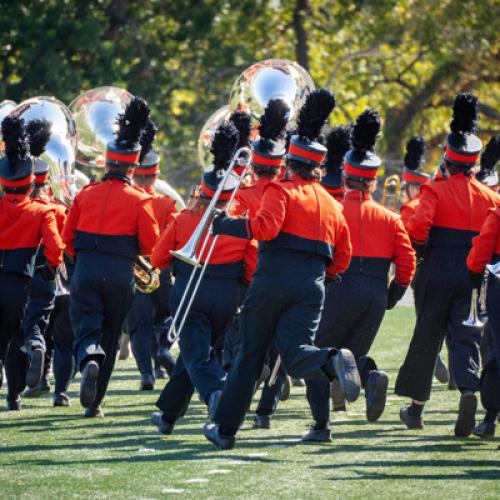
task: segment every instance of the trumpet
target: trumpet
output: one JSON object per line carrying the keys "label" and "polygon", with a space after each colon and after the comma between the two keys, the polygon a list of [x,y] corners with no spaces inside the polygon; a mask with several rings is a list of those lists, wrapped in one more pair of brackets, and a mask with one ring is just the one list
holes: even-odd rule
{"label": "trumpet", "polygon": [[397,211],[399,206],[399,201],[401,189],[401,183],[400,179],[398,175],[392,175],[385,178],[384,184],[381,202],[383,206],[395,211]]}
{"label": "trumpet", "polygon": [[[183,328],[216,245],[218,239],[218,235],[214,237],[206,255],[203,265],[200,264],[202,256],[205,255],[210,237],[211,231],[211,222],[216,212],[216,206],[222,192],[228,180],[233,173],[233,169],[237,165],[244,166],[243,171],[237,179],[235,187],[227,204],[228,209],[230,207],[250,164],[251,152],[249,148],[243,147],[236,151],[216,191],[198,224],[190,238],[183,248],[170,251],[175,257],[193,266],[187,285],[181,298],[167,335],[169,342],[174,343],[178,338]],[[178,326],[180,314],[188,297],[190,295],[187,305]],[[199,269],[196,281],[195,277]],[[201,247],[198,251],[201,242]]]}
{"label": "trumpet", "polygon": [[134,273],[136,289],[145,294],[150,294],[160,287],[160,272],[149,262],[147,258],[140,256],[139,255],[134,263]]}

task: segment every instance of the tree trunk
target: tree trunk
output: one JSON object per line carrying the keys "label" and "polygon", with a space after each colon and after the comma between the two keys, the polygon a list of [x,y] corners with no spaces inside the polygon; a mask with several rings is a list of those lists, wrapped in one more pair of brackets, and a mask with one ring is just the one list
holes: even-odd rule
{"label": "tree trunk", "polygon": [[309,58],[308,39],[308,35],[304,25],[304,20],[305,16],[309,11],[309,0],[296,0],[293,16],[293,28],[296,39],[295,49],[296,61],[309,72]]}

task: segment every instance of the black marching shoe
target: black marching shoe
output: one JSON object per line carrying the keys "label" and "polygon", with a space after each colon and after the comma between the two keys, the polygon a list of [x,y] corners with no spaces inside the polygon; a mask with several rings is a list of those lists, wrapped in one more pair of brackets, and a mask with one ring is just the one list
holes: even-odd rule
{"label": "black marching shoe", "polygon": [[472,431],[473,434],[481,438],[494,438],[495,434],[496,425],[494,421],[493,422],[483,421],[475,427]]}
{"label": "black marching shoe", "polygon": [[222,390],[218,390],[212,392],[209,397],[208,406],[208,410],[210,418],[213,421],[215,417],[216,411],[220,401],[222,394]]}
{"label": "black marching shoe", "polygon": [[93,406],[86,407],[84,411],[84,417],[87,418],[100,418],[104,417],[104,413],[100,405],[91,405]]}
{"label": "black marching shoe", "polygon": [[214,423],[207,423],[203,428],[203,433],[206,438],[218,448],[222,450],[229,450],[234,448],[235,444],[235,436],[224,436],[219,433],[219,425]]}
{"label": "black marching shoe", "polygon": [[418,429],[424,429],[423,419],[422,415],[417,416],[408,414],[408,410],[411,407],[407,406],[400,409],[400,417],[401,421],[405,423],[407,429],[411,430]]}
{"label": "black marching shoe", "polygon": [[162,412],[156,411],[151,413],[151,421],[153,425],[157,426],[158,430],[161,434],[169,435],[172,434],[175,425],[167,422],[162,419]]}
{"label": "black marching shoe", "polygon": [[159,366],[155,368],[155,379],[160,380],[169,378],[168,377],[167,371],[161,366]]}
{"label": "black marching shoe", "polygon": [[332,402],[332,412],[347,412],[346,405],[346,401],[343,393],[340,387],[340,385],[337,379],[334,379],[330,385],[330,395]]}
{"label": "black marching shoe", "polygon": [[44,364],[44,358],[45,354],[43,350],[39,348],[32,350],[30,357],[30,363],[28,369],[26,373],[26,383],[31,390],[38,385],[41,379],[43,374]]}
{"label": "black marching shoe", "polygon": [[460,437],[466,437],[470,435],[475,426],[475,417],[477,406],[477,397],[471,392],[465,392],[461,394],[457,419],[455,425],[455,436]]}
{"label": "black marching shoe", "polygon": [[154,387],[155,380],[152,374],[141,374],[140,389],[142,391],[151,391],[155,388]]}
{"label": "black marching shoe", "polygon": [[305,387],[306,384],[305,383],[304,379],[296,378],[292,378],[292,383],[293,387]]}
{"label": "black marching shoe", "polygon": [[353,402],[357,400],[359,396],[361,383],[359,374],[354,356],[351,351],[344,349],[340,349],[335,355],[331,356],[328,362],[330,370],[333,370],[336,376],[346,400],[349,402]]}
{"label": "black marching shoe", "polygon": [[308,432],[303,435],[300,442],[331,442],[331,431],[329,427],[321,429],[316,429],[315,426],[311,426]]}
{"label": "black marching shoe", "polygon": [[21,399],[19,398],[15,400],[7,400],[7,407],[8,411],[20,411],[22,407]]}
{"label": "black marching shoe", "polygon": [[438,354],[436,358],[435,366],[434,371],[434,375],[439,382],[442,383],[448,383],[449,381],[449,371],[440,354]]}
{"label": "black marching shoe", "polygon": [[374,422],[378,420],[384,411],[386,401],[388,382],[388,377],[385,372],[377,370],[371,370],[369,373],[365,388],[366,408],[366,414],[368,422]]}
{"label": "black marching shoe", "polygon": [[51,388],[49,383],[46,378],[42,378],[37,385],[33,388],[25,390],[22,395],[23,398],[38,398],[45,394],[50,392]]}
{"label": "black marching shoe", "polygon": [[285,375],[285,381],[281,390],[279,397],[279,401],[284,401],[289,400],[291,387],[290,386],[290,379],[288,375]]}
{"label": "black marching shoe", "polygon": [[157,359],[159,364],[165,369],[170,377],[175,367],[175,359],[169,350],[164,348],[159,348],[157,354]]}
{"label": "black marching shoe", "polygon": [[257,429],[270,429],[271,427],[271,416],[269,415],[256,415],[254,419],[254,423],[253,427]]}
{"label": "black marching shoe", "polygon": [[69,407],[71,404],[69,396],[64,392],[60,392],[62,393],[56,393],[54,397],[53,404],[54,407]]}
{"label": "black marching shoe", "polygon": [[95,399],[96,395],[97,385],[97,380],[99,373],[99,364],[94,360],[90,360],[86,365],[82,372],[80,387],[80,401],[82,406],[86,408],[90,407],[93,403]]}

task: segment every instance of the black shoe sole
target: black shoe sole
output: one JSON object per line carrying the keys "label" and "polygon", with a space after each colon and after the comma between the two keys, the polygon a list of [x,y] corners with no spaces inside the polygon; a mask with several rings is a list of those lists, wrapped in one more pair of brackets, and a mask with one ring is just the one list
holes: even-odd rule
{"label": "black shoe sole", "polygon": [[34,389],[39,383],[43,375],[44,361],[44,353],[41,349],[37,349],[32,352],[31,357],[30,364],[27,371],[26,376],[26,384],[30,389]]}
{"label": "black shoe sole", "polygon": [[367,404],[366,411],[367,420],[370,422],[374,422],[378,420],[382,414],[385,408],[387,394],[388,382],[388,376],[384,373],[379,373],[378,377],[376,382],[375,393],[370,405]]}
{"label": "black shoe sole", "polygon": [[475,426],[475,417],[477,406],[477,397],[473,394],[465,394],[461,396],[460,400],[458,416],[455,426],[455,436],[460,437],[469,437]]}
{"label": "black shoe sole", "polygon": [[404,412],[404,408],[401,408],[399,416],[400,416],[400,420],[405,424],[408,430],[422,430],[424,427],[423,422],[421,419],[418,421],[412,421],[411,419],[412,417]]}
{"label": "black shoe sole", "polygon": [[153,391],[154,389],[154,385],[150,384],[143,384],[145,385],[141,385],[140,388],[141,391]]}
{"label": "black shoe sole", "polygon": [[212,437],[208,430],[207,431],[204,427],[203,432],[203,433],[206,439],[212,443],[215,447],[221,450],[229,450],[233,449],[235,445],[235,441],[222,445],[222,444],[218,442],[216,438]]}
{"label": "black shoe sole", "polygon": [[82,406],[86,408],[90,407],[94,402],[96,396],[97,384],[97,380],[99,373],[99,368],[97,364],[90,362],[84,369],[80,386],[80,401]]}
{"label": "black shoe sole", "polygon": [[359,396],[361,383],[354,355],[349,351],[345,349],[341,349],[336,356],[341,356],[334,364],[337,368],[335,371],[337,375],[338,381],[345,398],[349,402],[355,402]]}
{"label": "black shoe sole", "polygon": [[286,379],[283,385],[281,393],[279,397],[279,401],[285,401],[289,399],[291,390],[290,383],[290,379],[286,375]]}
{"label": "black shoe sole", "polygon": [[54,400],[53,405],[55,407],[67,407],[71,406],[71,404],[69,400]]}

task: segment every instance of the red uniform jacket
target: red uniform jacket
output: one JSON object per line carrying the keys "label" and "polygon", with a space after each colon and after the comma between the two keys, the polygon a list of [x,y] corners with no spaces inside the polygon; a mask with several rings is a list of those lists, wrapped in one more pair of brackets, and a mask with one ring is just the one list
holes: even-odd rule
{"label": "red uniform jacket", "polygon": [[167,225],[172,221],[173,215],[177,213],[176,202],[175,200],[166,195],[159,195],[155,193],[154,186],[148,186],[144,190],[153,197],[152,204],[153,202],[153,211],[156,219],[158,223],[160,233],[164,230]]}
{"label": "red uniform jacket", "polygon": [[58,230],[54,209],[51,205],[44,202],[32,200],[29,195],[12,194],[6,193],[0,200],[0,272],[10,272],[24,274],[32,277],[34,270],[35,254],[43,238],[45,246],[44,255],[51,266],[56,267],[61,263],[64,246]]}
{"label": "red uniform jacket", "polygon": [[415,252],[400,217],[392,211],[375,202],[369,193],[364,193],[358,190],[346,192],[343,203],[343,213],[348,224],[351,237],[352,251],[352,260],[346,274],[359,274],[387,279],[391,262],[394,262],[396,271],[395,278],[396,282],[404,287],[409,285],[415,272],[416,263]]}
{"label": "red uniform jacket", "polygon": [[351,253],[351,248],[348,228],[340,206],[323,188],[318,182],[311,180],[305,180],[298,176],[294,176],[287,180],[269,182],[265,187],[259,210],[255,216],[247,219],[247,236],[262,242],[259,247],[261,251],[276,249],[291,249],[300,250],[323,256],[327,261],[327,273],[332,276],[343,272],[349,264]]}
{"label": "red uniform jacket", "polygon": [[413,200],[409,200],[401,206],[400,210],[400,214],[403,224],[406,228],[409,221],[414,214],[418,205],[420,201],[419,195],[412,199]]}
{"label": "red uniform jacket", "polygon": [[111,178],[106,179],[101,182],[88,185],[77,195],[69,212],[63,232],[63,238],[69,253],[73,255],[82,250],[88,250],[123,256],[135,260],[138,254],[143,255],[149,255],[157,239],[159,233],[157,223],[153,213],[152,198],[141,189],[132,186],[122,180]]}
{"label": "red uniform jacket", "polygon": [[[213,276],[217,275],[223,277],[244,277],[245,281],[250,282],[257,263],[257,246],[255,241],[237,238],[230,236],[220,235],[209,263],[209,274]],[[188,241],[203,215],[203,211],[193,211],[186,209],[174,216],[172,221],[162,233],[151,255],[151,262],[156,268],[165,269],[174,263],[174,273],[176,261],[170,251],[182,248]],[[210,236],[205,252],[201,257],[201,263],[205,262],[206,255],[214,237]],[[204,241],[202,237],[200,245]]]}
{"label": "red uniform jacket", "polygon": [[263,193],[265,188],[271,181],[269,178],[262,177],[257,179],[254,185],[246,187],[241,187],[237,192],[235,196],[234,208],[231,208],[231,215],[239,215],[247,217],[254,217],[259,209]]}
{"label": "red uniform jacket", "polygon": [[489,210],[496,207],[500,202],[500,197],[495,193],[475,179],[474,176],[468,176],[461,173],[450,176],[446,181],[433,181],[429,184],[421,187],[420,196],[420,201],[414,215],[407,224],[407,229],[413,242],[417,244],[423,244],[427,242],[428,246],[469,246],[473,236],[477,235]]}
{"label": "red uniform jacket", "polygon": [[473,245],[467,259],[467,266],[469,270],[475,273],[482,273],[488,263],[497,263],[500,259],[500,208],[490,211],[480,230],[480,234],[473,239]]}

